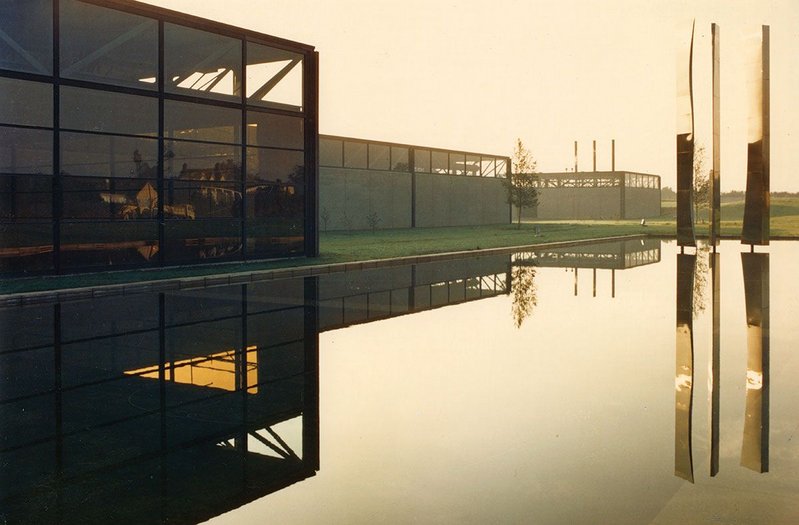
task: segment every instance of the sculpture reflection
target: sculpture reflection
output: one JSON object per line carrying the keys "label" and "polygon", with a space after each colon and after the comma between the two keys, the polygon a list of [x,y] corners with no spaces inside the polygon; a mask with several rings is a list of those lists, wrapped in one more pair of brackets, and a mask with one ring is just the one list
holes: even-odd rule
{"label": "sculpture reflection", "polygon": [[715,251],[709,255],[712,285],[712,344],[709,374],[710,414],[711,421],[710,428],[710,443],[711,447],[710,464],[710,475],[715,476],[719,470],[719,459],[720,391],[720,270],[720,254]]}
{"label": "sculpture reflection", "polygon": [[757,472],[768,472],[769,464],[769,295],[769,255],[765,253],[741,253],[744,281],[747,323],[747,346],[746,407],[741,455],[741,465]]}
{"label": "sculpture reflection", "polygon": [[677,254],[677,261],[676,353],[675,394],[675,475],[692,482],[694,482],[691,433],[692,423],[693,365],[693,288],[696,256],[687,254]]}

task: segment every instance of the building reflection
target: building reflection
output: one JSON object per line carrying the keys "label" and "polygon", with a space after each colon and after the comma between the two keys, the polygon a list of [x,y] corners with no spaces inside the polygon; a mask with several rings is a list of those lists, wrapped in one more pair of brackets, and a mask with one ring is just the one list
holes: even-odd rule
{"label": "building reflection", "polygon": [[0,516],[4,522],[47,523],[152,522],[191,523],[206,520],[313,475],[319,469],[318,340],[317,280],[308,278],[267,285],[258,284],[109,297],[0,311],[4,325],[15,330],[2,339],[2,382],[0,386],[0,419],[4,428],[0,444]]}
{"label": "building reflection", "polygon": [[326,330],[509,293],[509,255],[501,255],[332,274],[314,277],[252,282],[241,285],[110,296],[45,305],[0,309],[0,324],[5,330],[0,342],[0,421],[4,429],[0,441],[0,521],[41,523],[148,522],[191,523],[206,520],[314,475],[319,468],[319,333]]}
{"label": "building reflection", "polygon": [[747,324],[747,354],[746,405],[741,456],[741,465],[757,472],[768,472],[769,466],[769,297],[769,253],[741,253],[743,271]]}

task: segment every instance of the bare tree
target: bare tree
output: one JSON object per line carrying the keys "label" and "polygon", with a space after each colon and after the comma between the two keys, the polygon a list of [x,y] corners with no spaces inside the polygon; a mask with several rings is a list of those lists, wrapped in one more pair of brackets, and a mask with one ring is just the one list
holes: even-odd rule
{"label": "bare tree", "polygon": [[516,207],[518,212],[517,228],[520,228],[523,207],[532,207],[537,206],[538,200],[537,177],[534,175],[536,167],[536,162],[529,151],[524,145],[521,139],[517,138],[512,157],[512,169],[505,180],[505,183],[508,194],[507,200],[509,204]]}

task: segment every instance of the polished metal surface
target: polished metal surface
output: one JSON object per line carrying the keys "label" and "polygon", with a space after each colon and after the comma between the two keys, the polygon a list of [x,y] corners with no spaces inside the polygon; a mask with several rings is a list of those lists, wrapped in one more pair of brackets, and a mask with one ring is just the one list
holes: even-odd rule
{"label": "polished metal surface", "polygon": [[697,255],[689,254],[677,254],[677,299],[676,322],[676,358],[675,381],[675,446],[674,469],[675,475],[691,482],[694,480],[692,446],[692,410],[694,374],[693,303],[694,273]]}
{"label": "polished metal surface", "polygon": [[680,246],[695,246],[693,193],[694,163],[694,140],[693,89],[693,74],[692,76],[694,27],[692,27],[690,43],[685,51],[681,50],[677,65],[677,125],[676,148],[677,183],[677,241]]}
{"label": "polished metal surface", "polygon": [[770,316],[769,307],[769,253],[741,253],[743,271],[747,325],[747,354],[746,403],[741,456],[741,465],[757,472],[763,473],[769,471],[769,417],[770,411],[769,396],[770,356],[769,333]]}
{"label": "polished metal surface", "polygon": [[754,52],[746,64],[750,76],[748,80],[750,101],[750,108],[748,132],[747,167],[747,176],[745,205],[742,234],[742,243],[753,245],[768,245],[770,238],[769,222],[770,218],[770,168],[769,164],[770,144],[769,122],[770,118],[769,54],[770,50],[769,26],[763,26],[761,35],[749,44]]}

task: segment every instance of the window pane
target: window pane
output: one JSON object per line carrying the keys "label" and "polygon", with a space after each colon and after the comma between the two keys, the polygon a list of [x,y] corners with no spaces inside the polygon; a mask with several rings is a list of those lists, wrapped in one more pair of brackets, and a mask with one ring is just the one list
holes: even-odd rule
{"label": "window pane", "polygon": [[302,213],[291,216],[284,216],[280,219],[256,220],[248,222],[247,238],[248,258],[252,259],[304,253],[304,227]]}
{"label": "window pane", "polygon": [[92,221],[71,223],[61,222],[61,247],[60,260],[63,268],[68,269],[125,266],[149,266],[158,261],[158,229],[156,220],[130,221],[100,222]]}
{"label": "window pane", "polygon": [[3,249],[0,253],[0,273],[13,273],[48,270],[52,269],[53,257],[53,227],[51,221],[44,223],[2,223],[2,243]]}
{"label": "window pane", "polygon": [[291,217],[293,221],[298,217],[302,217],[304,208],[304,184],[265,182],[261,184],[248,184],[247,191],[247,214],[248,218],[271,218]]}
{"label": "window pane", "polygon": [[450,159],[449,172],[453,174],[465,174],[465,155],[457,153],[450,153]]}
{"label": "window pane", "polygon": [[0,28],[5,36],[0,39],[0,68],[22,71],[46,75],[52,74],[52,57],[53,53],[52,40],[52,0],[5,0],[0,3]]}
{"label": "window pane", "polygon": [[397,171],[408,171],[409,167],[408,162],[409,151],[408,148],[402,147],[391,147],[391,156],[392,170]]}
{"label": "window pane", "polygon": [[99,82],[131,86],[146,89],[157,89],[156,81],[158,57],[158,24],[156,20],[73,0],[60,0],[61,76]]}
{"label": "window pane", "polygon": [[158,200],[156,180],[117,178],[72,177],[66,176],[62,178],[63,194],[63,217],[67,219],[152,219],[157,217]]}
{"label": "window pane", "polygon": [[241,111],[227,108],[166,100],[164,105],[165,117],[165,134],[167,138],[183,139],[232,143],[239,143],[241,132]]}
{"label": "window pane", "polygon": [[320,138],[319,142],[320,146],[320,150],[319,154],[320,158],[320,165],[334,167],[342,167],[343,163],[343,145],[341,140],[323,139]]}
{"label": "window pane", "polygon": [[431,172],[431,152],[428,150],[414,149],[414,170],[417,172],[422,172],[427,173]]}
{"label": "window pane", "polygon": [[7,220],[30,219],[42,219],[52,217],[52,178],[44,176],[0,176],[0,219]]}
{"label": "window pane", "polygon": [[388,170],[390,167],[390,147],[385,145],[371,144],[368,145],[369,155],[369,169],[382,170]]}
{"label": "window pane", "polygon": [[241,188],[239,183],[231,183],[211,181],[170,180],[165,181],[164,208],[165,219],[173,219],[229,218],[241,216]]}
{"label": "window pane", "polygon": [[497,158],[496,161],[496,170],[495,172],[497,177],[505,177],[507,174],[508,163],[507,163],[506,159]]}
{"label": "window pane", "polygon": [[158,104],[155,98],[64,86],[61,87],[60,127],[87,131],[150,136],[157,136],[158,128]]}
{"label": "window pane", "polygon": [[241,92],[241,41],[236,39],[199,30],[167,23],[165,27],[165,91],[170,92],[226,99],[239,99]]}
{"label": "window pane", "polygon": [[481,175],[483,176],[494,177],[496,174],[495,169],[496,165],[494,157],[483,157],[481,161]]}
{"label": "window pane", "polygon": [[472,155],[467,155],[464,169],[467,175],[480,175],[480,157]]}
{"label": "window pane", "polygon": [[301,111],[303,104],[302,94],[303,84],[302,64],[303,55],[274,48],[268,46],[247,42],[247,95],[248,103]]}
{"label": "window pane", "polygon": [[0,123],[48,127],[53,127],[53,94],[51,85],[42,83],[5,78],[0,78],[0,115]]}
{"label": "window pane", "polygon": [[367,168],[367,144],[358,142],[354,142],[344,141],[344,167],[357,168]]}
{"label": "window pane", "polygon": [[247,151],[248,159],[248,169],[247,180],[254,180],[291,182],[299,184],[304,182],[304,152],[249,147]]}
{"label": "window pane", "polygon": [[218,181],[224,181],[241,180],[241,150],[239,146],[205,143],[174,141],[167,141],[165,147],[165,179],[173,178]]}
{"label": "window pane", "polygon": [[111,177],[130,177],[157,178],[157,143],[156,139],[125,137],[79,133],[63,132],[60,135],[61,148],[62,174],[69,175]]}
{"label": "window pane", "polygon": [[449,158],[447,152],[437,151],[432,151],[432,172],[437,173],[448,173],[448,168]]}
{"label": "window pane", "polygon": [[241,258],[241,221],[237,220],[168,220],[165,225],[165,259],[167,263],[172,264],[178,262],[213,262]]}
{"label": "window pane", "polygon": [[296,149],[304,149],[304,123],[303,118],[250,111],[248,115],[247,143],[251,145]]}
{"label": "window pane", "polygon": [[46,130],[38,130],[8,127],[0,127],[0,173],[31,174],[52,174],[52,156],[53,132]]}

